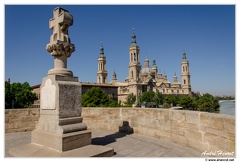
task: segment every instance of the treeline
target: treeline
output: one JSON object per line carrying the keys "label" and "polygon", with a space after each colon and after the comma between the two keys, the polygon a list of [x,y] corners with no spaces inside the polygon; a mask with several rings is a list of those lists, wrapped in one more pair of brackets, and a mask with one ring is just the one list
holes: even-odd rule
{"label": "treeline", "polygon": [[[201,96],[196,96],[184,95],[180,96],[172,95],[164,95],[158,92],[148,91],[149,92],[144,92],[140,97],[139,101],[137,101],[138,104],[137,107],[140,107],[143,102],[154,102],[157,106],[158,107],[169,108],[173,106],[180,106],[184,108],[182,109],[189,110],[197,111],[214,112],[219,111],[219,107],[220,107],[218,99],[208,93]],[[128,95],[125,103],[118,102],[109,97],[107,94],[98,87],[95,87],[90,89],[83,95],[82,96],[82,106],[85,107],[119,107],[121,106],[132,107],[132,105],[136,103],[136,97],[135,95],[131,94]]]}
{"label": "treeline", "polygon": [[[183,95],[179,96],[173,95],[167,94],[169,95],[164,95],[158,92],[148,91],[149,92],[144,92],[140,97],[140,101],[137,101],[138,105],[138,108],[144,102],[154,102],[157,106],[158,107],[169,108],[173,106],[180,106],[185,110],[201,111],[210,112],[215,112],[219,111],[219,100],[210,94],[207,93],[201,96],[197,96]],[[133,104],[136,100],[136,98],[133,94],[129,94],[127,99],[127,103],[125,104],[129,105]]]}
{"label": "treeline", "polygon": [[229,96],[217,96],[215,97],[219,100],[235,100],[235,97]]}
{"label": "treeline", "polygon": [[[158,92],[149,91],[144,93],[140,96],[138,101],[136,101],[136,96],[132,94],[129,94],[126,99],[126,102],[122,103],[114,100],[98,87],[90,88],[86,93],[82,95],[82,107],[119,107],[121,106],[132,107],[133,104],[138,103],[136,107],[141,107],[142,102],[154,102],[157,107],[169,108],[173,106],[180,106],[184,108],[182,109],[189,110],[197,111],[214,112],[219,111],[219,107],[220,107],[218,98],[215,97],[208,93],[201,96],[196,96],[184,95],[180,96],[172,95],[164,95]],[[10,84],[9,82],[5,82],[5,108],[25,108],[32,104],[37,99],[36,94],[32,92],[32,87],[27,82],[23,83],[14,83]]]}

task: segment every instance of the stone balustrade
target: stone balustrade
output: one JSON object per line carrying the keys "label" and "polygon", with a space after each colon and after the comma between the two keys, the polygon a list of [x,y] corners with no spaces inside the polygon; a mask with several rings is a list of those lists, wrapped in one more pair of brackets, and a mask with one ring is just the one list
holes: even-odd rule
{"label": "stone balustrade", "polygon": [[[195,111],[175,110],[147,108],[143,109],[144,108],[82,108],[83,123],[87,124],[89,130],[108,130],[115,131],[124,130],[126,131],[131,130],[135,133],[153,137],[169,140],[179,144],[193,148],[200,151],[221,151],[230,153],[235,151],[235,116],[202,112]],[[39,116],[39,109],[21,109],[15,110],[5,110],[5,133],[11,132],[28,131],[32,131]]]}

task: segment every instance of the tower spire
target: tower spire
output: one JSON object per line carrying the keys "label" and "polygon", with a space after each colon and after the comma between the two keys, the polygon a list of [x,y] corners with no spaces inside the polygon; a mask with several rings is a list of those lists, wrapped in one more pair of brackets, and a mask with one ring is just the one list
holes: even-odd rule
{"label": "tower spire", "polygon": [[183,49],[183,61],[187,61],[185,49]]}
{"label": "tower spire", "polygon": [[116,74],[115,69],[114,67],[114,72],[112,76],[112,79],[115,80],[116,80],[117,75]]}
{"label": "tower spire", "polygon": [[134,32],[134,28],[133,27],[132,34],[132,39],[131,46],[137,46],[136,43],[136,36]]}
{"label": "tower spire", "polygon": [[100,53],[99,57],[105,57],[104,54],[104,49],[102,44],[102,40],[101,40]]}
{"label": "tower spire", "polygon": [[153,60],[152,67],[156,67],[157,69],[156,61],[154,57]]}
{"label": "tower spire", "polygon": [[178,82],[176,74],[176,71],[174,74],[174,82]]}

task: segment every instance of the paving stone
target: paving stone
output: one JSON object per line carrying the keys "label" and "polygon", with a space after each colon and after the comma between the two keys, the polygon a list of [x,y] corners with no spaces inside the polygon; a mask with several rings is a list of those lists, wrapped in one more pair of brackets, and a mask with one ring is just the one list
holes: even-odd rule
{"label": "paving stone", "polygon": [[[167,140],[154,138],[141,135],[137,134],[127,134],[111,131],[96,130],[92,130],[92,140],[94,145],[102,145],[114,148],[115,155],[112,157],[201,157],[201,152],[196,151],[191,148],[185,147]],[[30,143],[31,136],[31,132],[24,132],[20,133],[5,133],[5,157],[10,157],[8,150],[13,147],[25,144]]]}

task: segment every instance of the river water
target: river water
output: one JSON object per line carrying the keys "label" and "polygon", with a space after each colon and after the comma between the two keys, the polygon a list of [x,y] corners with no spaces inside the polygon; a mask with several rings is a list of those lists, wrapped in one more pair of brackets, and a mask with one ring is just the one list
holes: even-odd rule
{"label": "river water", "polygon": [[223,101],[225,102],[221,102],[220,105],[220,114],[235,115],[235,102],[231,101]]}

